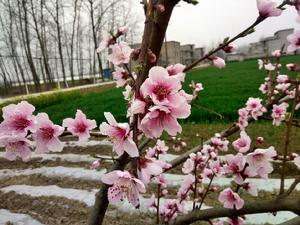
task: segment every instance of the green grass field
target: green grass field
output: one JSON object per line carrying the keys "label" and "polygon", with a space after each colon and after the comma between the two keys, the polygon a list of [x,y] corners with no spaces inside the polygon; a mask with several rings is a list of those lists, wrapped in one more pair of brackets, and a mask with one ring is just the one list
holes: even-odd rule
{"label": "green grass field", "polygon": [[[242,62],[232,62],[227,64],[226,68],[221,70],[212,67],[201,69],[195,69],[187,74],[184,89],[189,92],[189,83],[193,80],[196,82],[202,82],[204,86],[204,91],[200,93],[200,98],[195,102],[192,108],[192,114],[189,119],[184,121],[189,123],[222,122],[232,121],[237,118],[237,110],[242,107],[249,96],[261,96],[258,89],[264,78],[264,71],[259,71],[257,67],[257,60],[250,60]],[[42,96],[27,100],[36,106],[37,112],[44,112],[48,113],[53,121],[60,124],[63,118],[74,116],[76,109],[80,109],[87,114],[88,117],[97,120],[98,124],[104,120],[103,112],[108,111],[112,112],[118,121],[125,121],[126,109],[126,103],[123,99],[122,93],[123,89],[113,89],[107,90],[101,90],[98,92],[78,92],[64,93],[48,96]],[[299,62],[300,56],[289,56],[282,59],[282,64],[295,62]],[[281,73],[286,74],[287,72],[284,65]]]}

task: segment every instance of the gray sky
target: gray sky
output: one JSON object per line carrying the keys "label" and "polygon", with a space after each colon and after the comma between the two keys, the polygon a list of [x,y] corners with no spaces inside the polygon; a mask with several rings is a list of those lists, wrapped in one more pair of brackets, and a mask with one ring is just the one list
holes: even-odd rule
{"label": "gray sky", "polygon": [[[167,39],[179,41],[183,44],[187,44],[189,43],[196,44],[197,47],[204,46],[212,46],[219,42],[228,36],[234,36],[254,22],[258,14],[256,4],[256,0],[199,0],[199,4],[195,6],[181,2],[174,10],[167,33]],[[300,24],[296,24],[296,10],[292,7],[288,7],[280,17],[275,17],[269,18],[258,26],[257,25],[256,32],[246,37],[235,42],[236,45],[241,45],[256,41],[263,37],[272,36],[277,30],[289,28],[293,28],[300,29]],[[279,4],[283,1],[275,0]],[[141,10],[140,6],[137,10]]]}

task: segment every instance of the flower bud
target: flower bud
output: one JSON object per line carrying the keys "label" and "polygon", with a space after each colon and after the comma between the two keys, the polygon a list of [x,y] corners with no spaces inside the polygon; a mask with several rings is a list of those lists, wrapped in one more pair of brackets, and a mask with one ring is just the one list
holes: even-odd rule
{"label": "flower bud", "polygon": [[163,13],[165,10],[165,8],[163,4],[155,4],[154,7],[156,10],[157,11],[161,13]]}
{"label": "flower bud", "polygon": [[135,49],[131,52],[131,56],[130,56],[133,61],[137,61],[139,57],[141,50],[142,49]]}

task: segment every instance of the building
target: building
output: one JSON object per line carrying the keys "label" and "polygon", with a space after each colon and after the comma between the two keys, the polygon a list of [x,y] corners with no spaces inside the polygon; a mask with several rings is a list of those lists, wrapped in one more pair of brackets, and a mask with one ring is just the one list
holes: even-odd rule
{"label": "building", "polygon": [[269,56],[271,55],[273,51],[280,49],[283,47],[283,51],[286,51],[287,47],[289,44],[288,40],[287,42],[287,37],[288,35],[293,33],[294,29],[290,28],[292,29],[286,29],[277,31],[272,37],[263,38],[260,42],[251,43],[247,54],[247,58],[253,58]]}
{"label": "building", "polygon": [[195,62],[194,52],[195,54],[194,49],[194,45],[192,44],[188,44],[180,46],[180,52],[181,58],[180,62],[185,65],[191,64],[194,60]]}
{"label": "building", "polygon": [[174,41],[169,41],[163,43],[159,59],[158,64],[158,65],[166,67],[167,66],[173,64],[179,63],[181,59],[180,44],[180,42]]}
{"label": "building", "polygon": [[[168,65],[180,63],[186,65],[187,65],[204,56],[205,52],[205,48],[201,47],[196,48],[195,49],[193,44],[180,45],[180,42],[174,41],[168,41],[163,43],[157,65],[167,67]],[[140,48],[142,44],[134,44],[130,47],[136,49]],[[134,70],[136,63],[131,61],[130,64],[131,69]]]}
{"label": "building", "polygon": [[202,58],[205,54],[205,48],[203,47],[197,47],[199,48],[195,48],[194,51],[194,57],[196,60]]}
{"label": "building", "polygon": [[245,57],[246,56],[242,53],[230,53],[226,55],[226,61],[244,61]]}

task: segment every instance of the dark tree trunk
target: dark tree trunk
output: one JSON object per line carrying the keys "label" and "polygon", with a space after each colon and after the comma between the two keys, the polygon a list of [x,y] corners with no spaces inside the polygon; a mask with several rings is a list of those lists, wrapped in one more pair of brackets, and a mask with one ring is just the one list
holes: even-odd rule
{"label": "dark tree trunk", "polygon": [[24,15],[24,28],[23,30],[22,16],[19,4],[18,3],[19,11],[20,28],[21,32],[23,41],[24,41],[25,51],[28,63],[32,74],[33,80],[35,86],[35,90],[38,92],[42,90],[41,89],[40,80],[36,70],[32,56],[30,44],[30,38],[29,29],[28,24],[29,26],[28,19],[28,15],[26,3],[26,0],[22,0],[22,7]]}

